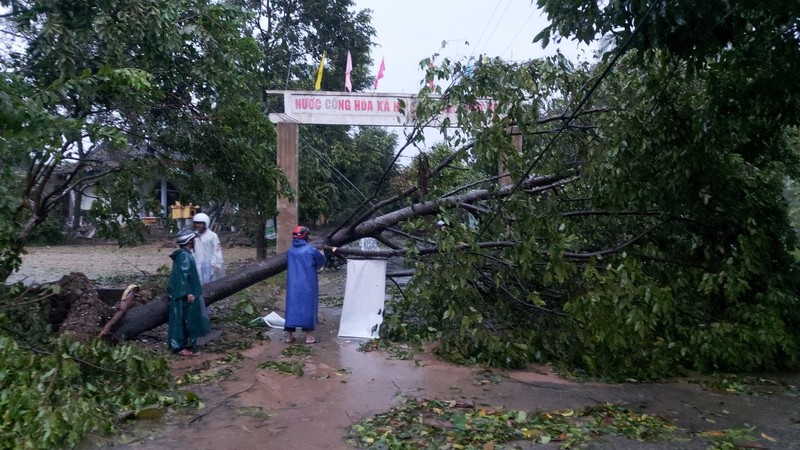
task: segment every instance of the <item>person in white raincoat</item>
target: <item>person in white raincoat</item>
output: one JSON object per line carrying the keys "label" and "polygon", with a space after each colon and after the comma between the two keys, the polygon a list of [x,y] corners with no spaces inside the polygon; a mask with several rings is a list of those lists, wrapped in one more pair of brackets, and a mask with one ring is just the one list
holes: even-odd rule
{"label": "person in white raincoat", "polygon": [[221,277],[224,273],[223,267],[224,261],[220,241],[218,235],[210,229],[210,219],[208,215],[204,213],[198,213],[193,218],[194,225],[197,236],[195,240],[194,256],[201,284],[207,283]]}

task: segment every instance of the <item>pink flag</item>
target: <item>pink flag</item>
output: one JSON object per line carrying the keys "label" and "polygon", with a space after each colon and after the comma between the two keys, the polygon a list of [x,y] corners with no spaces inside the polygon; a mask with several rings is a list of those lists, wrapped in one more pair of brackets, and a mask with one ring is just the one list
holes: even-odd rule
{"label": "pink flag", "polygon": [[[431,72],[433,72],[434,68],[434,63],[436,54],[433,54],[431,58],[429,64],[429,68]],[[432,92],[435,88],[434,74],[432,73],[432,77],[430,81],[429,82],[429,87]]]}
{"label": "pink flag", "polygon": [[345,78],[345,87],[349,93],[352,91],[351,75],[352,69],[352,63],[351,54],[348,50],[347,55]]}
{"label": "pink flag", "polygon": [[378,81],[382,78],[385,70],[385,66],[384,59],[382,56],[382,58],[378,73],[375,79],[374,83],[373,90],[376,90],[378,85]]}

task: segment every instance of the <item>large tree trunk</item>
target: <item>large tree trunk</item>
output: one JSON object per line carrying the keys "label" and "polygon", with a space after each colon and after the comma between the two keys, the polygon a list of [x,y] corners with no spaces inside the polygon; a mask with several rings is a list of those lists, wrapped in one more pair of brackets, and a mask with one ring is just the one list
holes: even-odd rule
{"label": "large tree trunk", "polygon": [[[244,268],[238,272],[203,285],[203,291],[204,299],[207,305],[212,304],[252,285],[279,273],[286,269],[286,254],[283,253],[258,262]],[[157,297],[148,304],[128,310],[112,333],[121,340],[130,339],[145,331],[152,329],[168,321],[168,298],[166,294]]]}
{"label": "large tree trunk", "polygon": [[[435,215],[443,208],[457,208],[490,198],[510,195],[515,190],[510,185],[494,191],[481,189],[471,191],[461,195],[432,200],[399,209],[383,215],[364,220],[352,226],[340,229],[327,239],[311,242],[315,247],[332,246],[339,247],[365,237],[380,236],[383,231],[411,218]],[[254,263],[238,272],[209,283],[203,286],[204,301],[209,305],[286,270],[286,253],[282,253]],[[121,340],[130,339],[143,332],[156,327],[168,321],[168,307],[166,295],[161,295],[146,305],[128,310],[112,333]],[[535,188],[536,193],[556,188],[578,178],[572,174],[563,176],[548,176],[531,178],[520,185],[524,189]],[[360,254],[356,250],[347,254]],[[403,253],[389,252],[385,255]]]}
{"label": "large tree trunk", "polygon": [[[203,285],[203,296],[207,305],[212,304],[257,283],[286,270],[286,253],[281,253],[255,263],[244,268],[238,272]],[[121,340],[131,339],[141,333],[161,325],[168,321],[168,296],[164,294],[157,297],[147,304],[127,311],[112,332],[115,336]],[[326,243],[335,246],[344,245],[365,236],[356,234],[352,233],[340,233],[336,239],[331,239],[326,242],[322,240],[311,242],[316,247],[321,247]]]}

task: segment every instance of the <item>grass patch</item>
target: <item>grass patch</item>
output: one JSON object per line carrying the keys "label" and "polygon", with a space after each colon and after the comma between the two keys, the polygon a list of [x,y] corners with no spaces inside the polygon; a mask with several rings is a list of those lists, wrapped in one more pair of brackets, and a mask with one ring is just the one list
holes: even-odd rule
{"label": "grass patch", "polygon": [[287,280],[287,274],[285,270],[281,272],[271,276],[267,279],[259,283],[267,286],[272,286],[285,287]]}

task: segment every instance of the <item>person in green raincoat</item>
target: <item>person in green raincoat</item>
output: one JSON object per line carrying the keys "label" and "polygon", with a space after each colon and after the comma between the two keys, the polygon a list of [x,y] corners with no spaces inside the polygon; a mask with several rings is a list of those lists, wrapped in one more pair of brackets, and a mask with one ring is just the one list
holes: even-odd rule
{"label": "person in green raincoat", "polygon": [[170,296],[169,303],[168,343],[172,352],[185,356],[194,356],[198,339],[209,331],[209,319],[202,314],[202,293],[200,280],[192,252],[196,232],[189,230],[182,230],[177,234],[176,243],[180,247],[169,256],[174,261],[170,275],[167,290]]}

